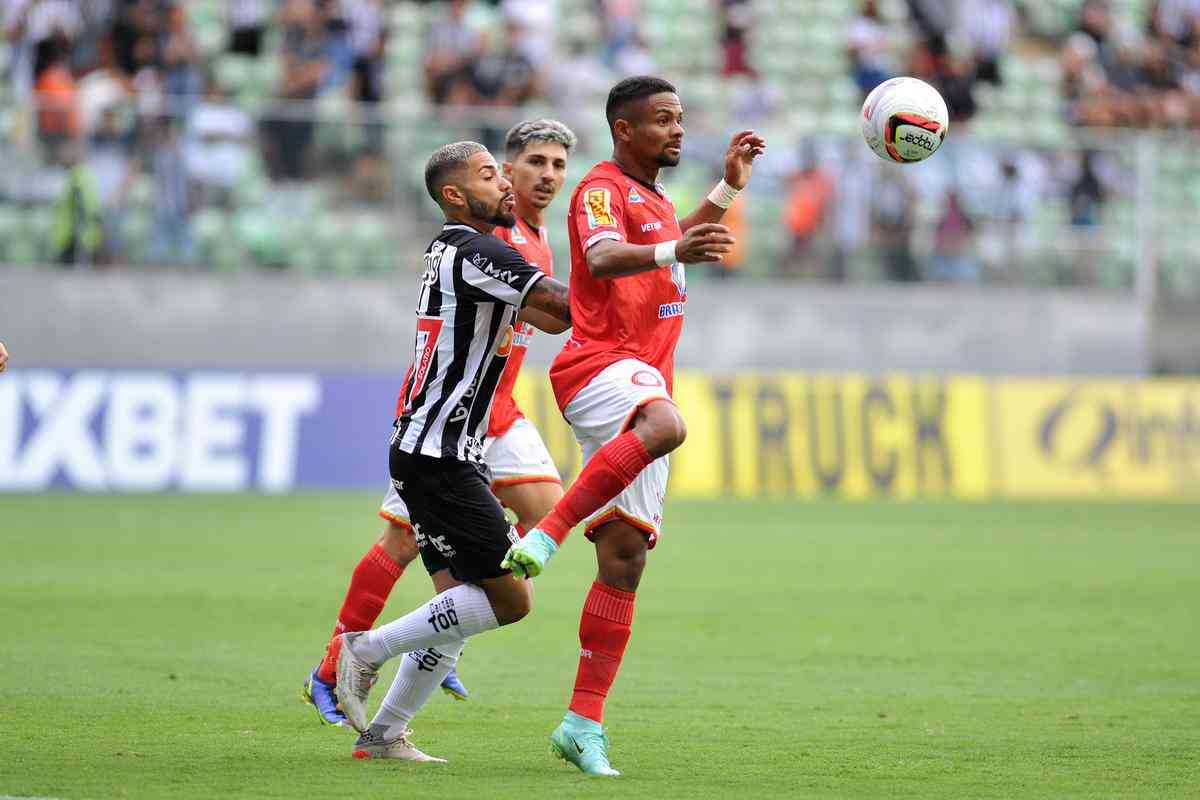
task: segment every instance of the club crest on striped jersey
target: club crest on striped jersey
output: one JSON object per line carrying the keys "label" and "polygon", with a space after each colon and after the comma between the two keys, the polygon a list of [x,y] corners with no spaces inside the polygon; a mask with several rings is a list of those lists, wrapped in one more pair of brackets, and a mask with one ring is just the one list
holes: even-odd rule
{"label": "club crest on striped jersey", "polygon": [[513,326],[509,325],[501,334],[497,341],[496,350],[496,355],[500,357],[506,357],[510,355],[513,348],[515,331]]}
{"label": "club crest on striped jersey", "polygon": [[611,207],[611,195],[608,189],[602,188],[592,188],[585,193],[584,204],[588,218],[590,228],[607,227],[615,226],[616,222]]}

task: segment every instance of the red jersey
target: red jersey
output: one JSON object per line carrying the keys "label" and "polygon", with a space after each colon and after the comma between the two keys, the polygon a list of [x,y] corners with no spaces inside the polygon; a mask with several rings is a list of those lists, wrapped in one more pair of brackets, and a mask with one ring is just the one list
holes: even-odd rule
{"label": "red jersey", "polygon": [[[535,329],[530,323],[517,321],[515,325],[513,347],[495,394],[487,432],[487,436],[496,437],[504,435],[523,415],[512,396],[513,389]],[[544,228],[535,229],[519,217],[513,228],[495,228],[494,235],[508,243],[522,255],[529,264],[539,268],[548,275],[553,275],[553,256]]]}
{"label": "red jersey", "polygon": [[659,185],[651,186],[625,174],[614,162],[604,161],[594,167],[575,190],[570,201],[568,223],[570,242],[570,304],[573,332],[551,367],[550,377],[560,409],[564,409],[577,392],[608,365],[631,357],[656,367],[666,379],[668,391],[672,391],[674,354],[682,328],[687,285],[682,263],[614,279],[597,279],[587,268],[585,254],[590,247],[605,239],[647,246],[683,238],[674,207]]}
{"label": "red jersey", "polygon": [[[516,421],[524,416],[511,395],[535,328],[528,323],[517,321],[514,330],[513,347],[495,393],[486,435],[494,437],[505,435]],[[535,229],[518,217],[516,225],[512,228],[496,227],[492,234],[510,245],[531,265],[539,268],[548,275],[553,275],[553,254],[548,242],[545,228]],[[406,390],[402,389],[397,405],[396,416],[402,416]],[[405,376],[404,387],[408,386],[409,376]]]}

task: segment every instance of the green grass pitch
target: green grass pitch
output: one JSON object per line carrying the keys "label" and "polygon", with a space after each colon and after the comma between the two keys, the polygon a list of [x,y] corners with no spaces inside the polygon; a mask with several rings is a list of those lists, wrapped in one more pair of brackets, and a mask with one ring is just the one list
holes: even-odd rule
{"label": "green grass pitch", "polygon": [[[454,704],[439,693],[414,724],[418,745],[452,762],[441,766],[352,760],[350,731],[322,728],[298,698],[302,679],[321,653],[351,569],[378,529],[374,495],[332,494],[291,497],[0,497],[0,628],[0,795],[69,798],[443,798],[1042,797],[1198,797],[1200,789],[1200,506],[1177,504],[904,504],[676,503],[668,509],[666,534],[644,577],[631,645],[607,709],[613,761],[626,775],[612,782],[587,779],[548,756],[546,738],[561,716],[574,675],[579,607],[592,575],[592,548],[577,532],[537,584],[535,612],[522,624],[472,640],[460,664],[473,700]],[[418,565],[402,578],[383,617],[390,619],[428,598],[428,581]]]}

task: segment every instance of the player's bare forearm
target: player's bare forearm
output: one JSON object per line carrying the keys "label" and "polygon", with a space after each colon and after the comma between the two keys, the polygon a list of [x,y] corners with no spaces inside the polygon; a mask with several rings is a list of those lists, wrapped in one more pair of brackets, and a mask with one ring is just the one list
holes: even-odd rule
{"label": "player's bare forearm", "polygon": [[609,240],[605,240],[597,243],[588,249],[585,257],[588,268],[593,277],[601,279],[612,279],[647,272],[660,267],[655,261],[655,245],[638,245]]}
{"label": "player's bare forearm", "polygon": [[723,217],[726,210],[705,199],[698,208],[686,217],[680,220],[680,230],[684,233],[696,225],[710,223],[719,223]]}
{"label": "player's bare forearm", "polygon": [[544,277],[535,284],[526,297],[523,309],[532,309],[543,312],[552,318],[569,327],[571,323],[568,289],[566,285],[550,277]]}
{"label": "player's bare forearm", "polygon": [[570,329],[571,325],[551,315],[527,306],[519,312],[519,319],[532,325],[543,332],[551,334],[560,334]]}

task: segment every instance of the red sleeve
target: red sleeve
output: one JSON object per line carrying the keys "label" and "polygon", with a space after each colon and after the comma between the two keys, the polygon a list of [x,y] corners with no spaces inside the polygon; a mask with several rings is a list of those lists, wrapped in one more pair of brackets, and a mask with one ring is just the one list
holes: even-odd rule
{"label": "red sleeve", "polygon": [[625,199],[616,183],[607,179],[596,179],[585,185],[580,191],[578,205],[573,222],[577,230],[583,253],[600,240],[626,241]]}

